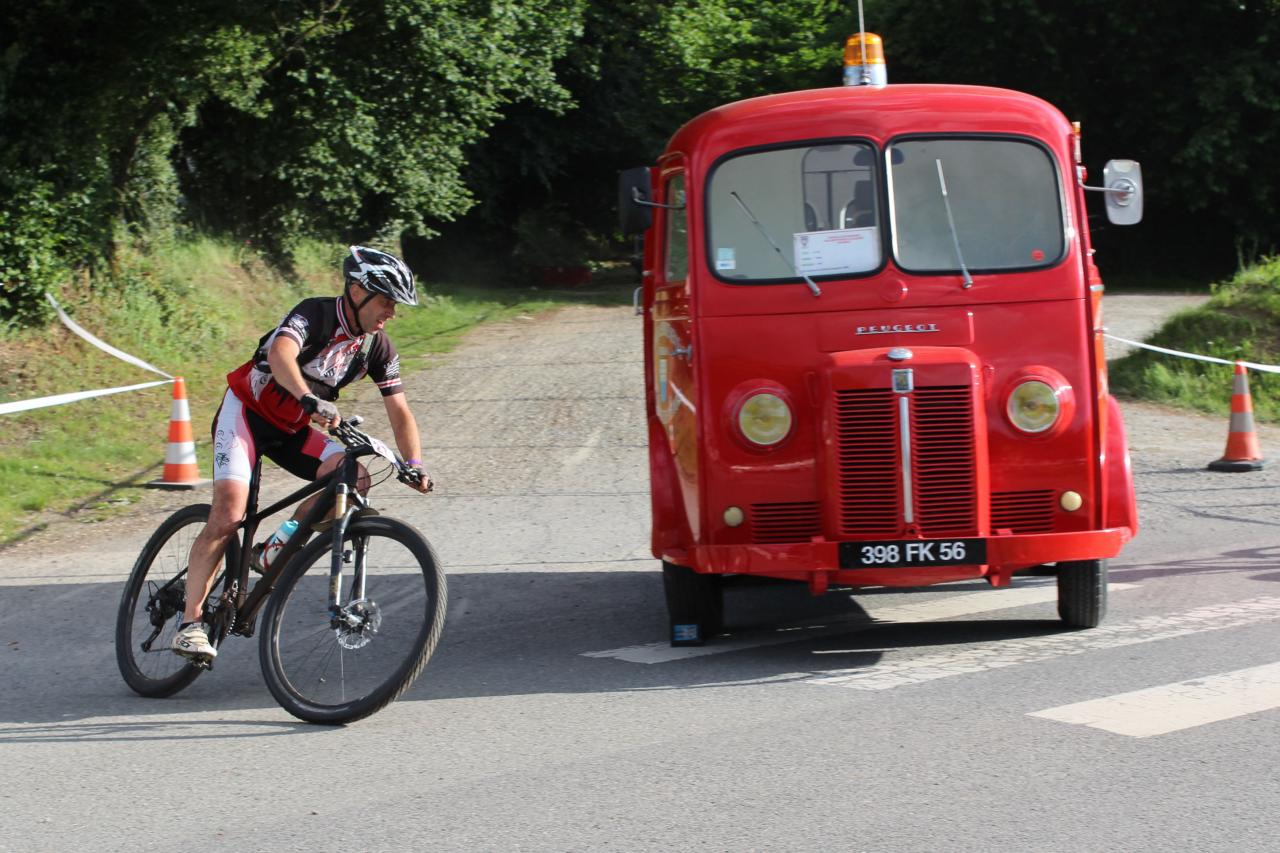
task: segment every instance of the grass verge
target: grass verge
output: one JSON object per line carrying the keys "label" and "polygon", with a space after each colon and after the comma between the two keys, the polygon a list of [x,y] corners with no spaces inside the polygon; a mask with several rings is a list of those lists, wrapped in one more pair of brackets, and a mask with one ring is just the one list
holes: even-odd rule
{"label": "grass verge", "polygon": [[[296,275],[287,281],[242,248],[209,239],[173,245],[159,254],[125,256],[109,292],[96,292],[86,279],[55,296],[77,322],[102,340],[186,380],[201,469],[209,468],[208,424],[225,390],[225,374],[248,358],[257,339],[303,297],[338,293],[338,251],[314,245],[299,253]],[[57,516],[105,517],[137,501],[142,485],[160,475],[166,443],[172,389],[167,385],[0,417],[0,546],[25,539]],[[587,288],[563,291],[482,288],[452,281],[421,281],[422,306],[400,311],[388,330],[404,356],[450,351],[473,326],[574,303],[621,304],[630,298],[630,288],[621,272]],[[0,402],[85,390],[138,384],[158,377],[103,353],[54,322],[50,327],[0,338]],[[412,371],[413,358],[405,358],[406,372]]]}
{"label": "grass verge", "polygon": [[[1280,256],[1245,267],[1231,279],[1212,285],[1212,296],[1204,306],[1176,314],[1146,342],[1189,353],[1268,364],[1280,364]],[[1120,396],[1155,401],[1206,412],[1220,413],[1229,409],[1233,386],[1231,366],[1203,362],[1146,351],[1136,351],[1108,365],[1112,390]],[[1280,422],[1280,375],[1253,371],[1249,376],[1255,414],[1260,420]]]}

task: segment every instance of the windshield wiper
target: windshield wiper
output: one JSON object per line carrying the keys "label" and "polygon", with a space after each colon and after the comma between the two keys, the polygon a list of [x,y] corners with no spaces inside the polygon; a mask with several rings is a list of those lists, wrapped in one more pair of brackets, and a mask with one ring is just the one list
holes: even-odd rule
{"label": "windshield wiper", "polygon": [[814,297],[820,297],[822,293],[818,286],[808,275],[801,273],[795,266],[783,253],[764,227],[752,213],[736,191],[730,191],[729,195],[736,201],[744,213],[760,232],[795,275],[804,279]]}
{"label": "windshield wiper", "polygon": [[973,281],[964,261],[946,186],[942,163],[940,159],[935,159],[941,193],[947,216],[949,227],[963,280],[963,288],[967,289],[973,287]]}

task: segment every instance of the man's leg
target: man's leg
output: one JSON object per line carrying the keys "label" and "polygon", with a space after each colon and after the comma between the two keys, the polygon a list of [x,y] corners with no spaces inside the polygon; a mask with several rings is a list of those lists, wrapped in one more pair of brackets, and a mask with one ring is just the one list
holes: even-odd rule
{"label": "man's leg", "polygon": [[203,604],[209,593],[216,567],[221,560],[227,543],[244,517],[248,499],[249,484],[234,480],[219,480],[214,483],[212,506],[209,520],[192,545],[188,561],[186,606],[182,622],[196,622],[201,620]]}
{"label": "man's leg", "polygon": [[[344,445],[313,428],[306,428],[287,443],[268,452],[269,456],[284,468],[302,479],[318,480],[333,472],[345,460]],[[295,510],[291,518],[300,522],[320,498],[321,493],[317,493],[304,500]],[[370,479],[363,465],[359,465],[357,487],[361,494],[366,494],[370,486]]]}
{"label": "man's leg", "polygon": [[192,544],[187,563],[186,599],[181,629],[173,640],[173,650],[188,656],[215,657],[216,653],[202,627],[203,608],[227,543],[245,514],[255,451],[255,440],[244,417],[242,406],[234,394],[228,390],[215,418],[213,432],[215,450],[212,501],[209,519]]}
{"label": "man's leg", "polygon": [[[335,470],[345,457],[340,452],[323,460],[319,465],[314,479],[318,480]],[[320,498],[322,493],[316,493],[311,496],[301,503],[292,515],[293,519],[300,522]],[[357,487],[361,495],[367,494],[371,481],[365,467],[357,463],[358,470]]]}

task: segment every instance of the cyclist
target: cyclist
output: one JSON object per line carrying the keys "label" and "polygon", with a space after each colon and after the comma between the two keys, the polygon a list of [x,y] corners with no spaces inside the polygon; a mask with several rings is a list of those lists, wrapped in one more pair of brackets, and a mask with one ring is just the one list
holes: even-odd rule
{"label": "cyclist", "polygon": [[[382,329],[395,315],[397,305],[418,305],[413,274],[401,260],[385,252],[354,245],[343,263],[343,293],[337,297],[309,298],[296,305],[275,329],[263,336],[251,359],[228,375],[228,388],[213,422],[214,474],[212,505],[208,522],[193,543],[188,562],[185,612],[171,648],[182,656],[211,658],[217,655],[201,622],[204,602],[227,543],[246,513],[251,473],[260,452],[300,478],[315,480],[333,471],[343,456],[344,445],[309,426],[309,422],[330,430],[342,421],[335,402],[342,387],[367,374],[379,387],[397,446],[407,463],[423,473],[415,488],[424,493],[432,490],[431,478],[422,470],[419,430],[403,393],[398,352]],[[298,507],[293,517],[300,520],[319,496],[314,495]],[[368,489],[368,474],[361,467],[359,489]]]}

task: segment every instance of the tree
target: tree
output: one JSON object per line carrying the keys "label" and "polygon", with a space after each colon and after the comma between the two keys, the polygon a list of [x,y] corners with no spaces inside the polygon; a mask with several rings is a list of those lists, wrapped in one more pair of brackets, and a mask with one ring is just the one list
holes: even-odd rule
{"label": "tree", "polygon": [[293,0],[265,4],[243,0],[176,0],[163,4],[132,0],[35,0],[0,11],[0,259],[0,323],[29,322],[42,313],[40,294],[75,267],[102,265],[119,239],[148,240],[185,222],[259,240],[279,258],[299,236],[361,238],[390,231],[424,231],[429,217],[447,221],[472,203],[460,176],[465,148],[482,137],[507,105],[526,100],[552,109],[566,98],[551,69],[578,31],[582,0]]}
{"label": "tree", "polygon": [[903,82],[962,82],[1011,87],[1043,97],[1083,124],[1086,162],[1096,176],[1104,159],[1125,155],[1142,161],[1147,188],[1147,218],[1138,235],[1099,233],[1099,243],[1118,255],[1127,245],[1132,267],[1187,268],[1219,274],[1235,259],[1235,246],[1275,252],[1280,244],[1280,161],[1272,155],[1280,139],[1280,3],[1275,0],[1210,0],[1159,4],[1089,0],[1067,6],[1034,0],[920,0],[909,3],[880,3],[878,21],[886,40],[892,80]]}
{"label": "tree", "polygon": [[554,221],[562,210],[600,235],[614,230],[613,188],[619,168],[653,162],[674,130],[698,113],[730,100],[794,88],[839,84],[841,45],[849,27],[848,14],[836,0],[772,0],[751,4],[726,0],[593,0],[586,8],[582,35],[555,66],[557,75],[572,97],[572,108],[551,112],[529,102],[512,108],[490,136],[472,149],[466,174],[481,202],[465,225],[507,238],[520,213],[543,208]]}

